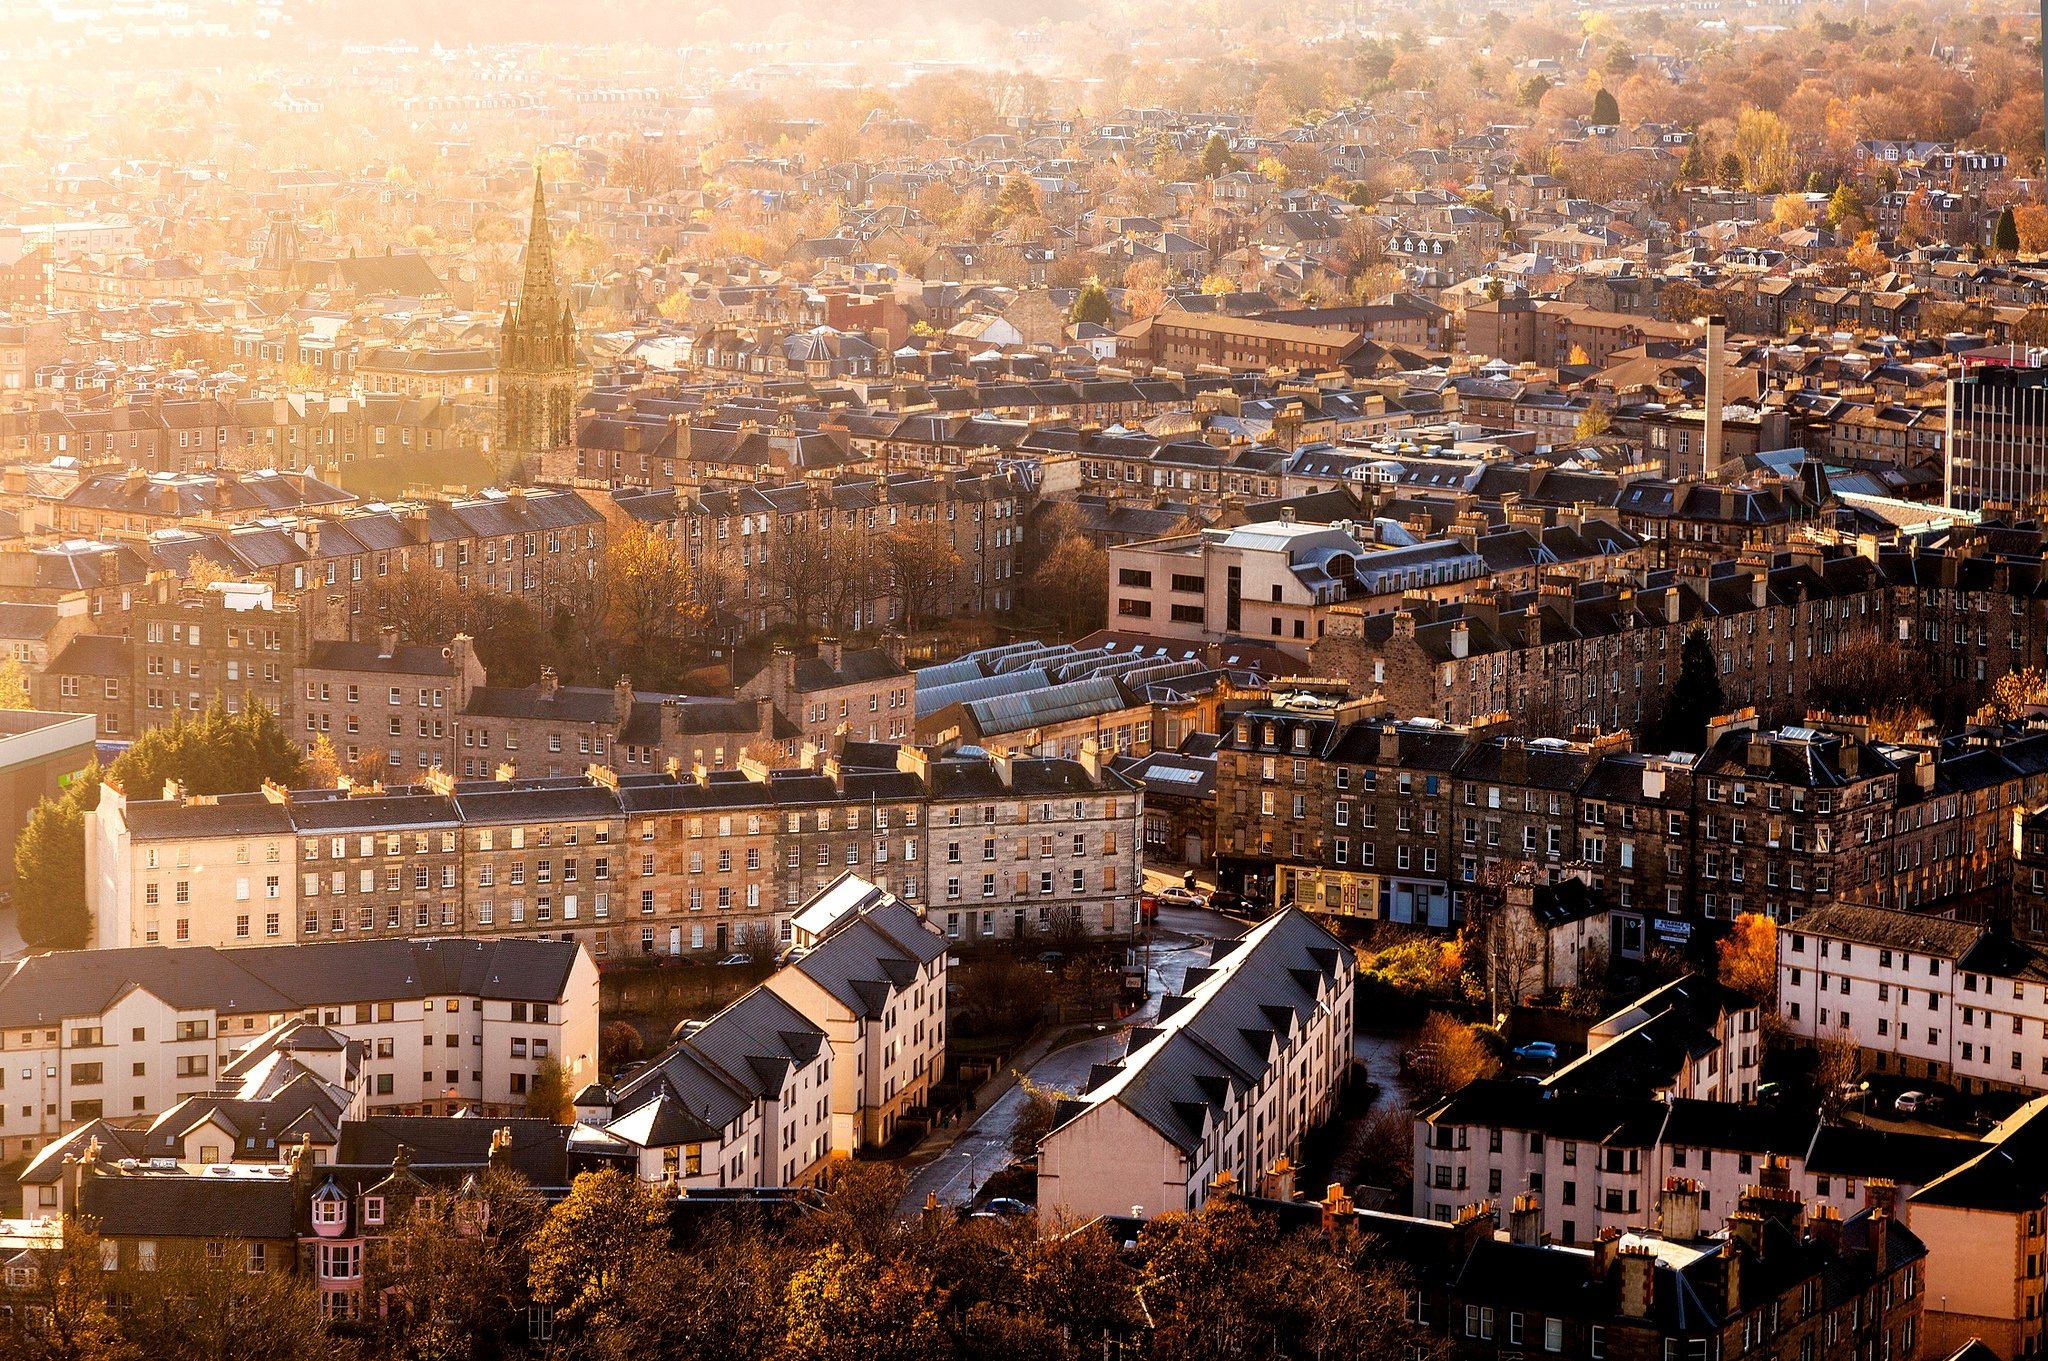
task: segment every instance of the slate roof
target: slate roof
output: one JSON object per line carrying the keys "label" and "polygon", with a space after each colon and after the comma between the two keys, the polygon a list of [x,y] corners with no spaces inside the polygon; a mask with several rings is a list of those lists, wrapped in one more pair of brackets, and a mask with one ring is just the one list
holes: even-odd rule
{"label": "slate roof", "polygon": [[296,1236],[294,1187],[285,1176],[199,1176],[180,1170],[124,1169],[102,1163],[97,1174],[82,1181],[79,1211],[97,1219],[101,1235],[114,1238],[173,1239],[206,1238],[266,1241],[291,1240]]}
{"label": "slate roof", "polygon": [[886,1010],[893,996],[911,987],[922,968],[948,951],[948,941],[930,929],[914,910],[894,899],[869,909],[784,966],[799,971],[859,1019],[871,1019]]}
{"label": "slate roof", "polygon": [[494,940],[363,940],[231,949],[153,946],[44,954],[17,961],[0,979],[0,1025],[51,1024],[63,1017],[99,1014],[130,987],[140,987],[181,1010],[214,1010],[233,1013],[294,1011],[317,1005],[455,994],[550,1002],[561,999],[580,946],[570,942],[506,937]]}
{"label": "slate roof", "polygon": [[1126,1055],[1115,1064],[1098,1066],[1077,1106],[1117,1101],[1186,1155],[1195,1152],[1214,1117],[1241,1094],[1263,1082],[1284,1035],[1304,1027],[1342,970],[1351,967],[1349,950],[1301,911],[1289,908],[1234,939],[1215,943],[1209,965],[1188,970],[1179,995],[1163,999],[1157,1023],[1132,1030]]}

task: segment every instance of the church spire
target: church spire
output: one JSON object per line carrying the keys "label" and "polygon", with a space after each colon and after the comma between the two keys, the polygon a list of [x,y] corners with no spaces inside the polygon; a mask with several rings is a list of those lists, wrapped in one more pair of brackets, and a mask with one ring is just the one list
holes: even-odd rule
{"label": "church spire", "polygon": [[520,460],[547,453],[569,443],[577,379],[576,328],[570,296],[557,282],[542,176],[536,167],[529,233],[520,292],[507,307],[501,327],[499,354],[499,452]]}
{"label": "church spire", "polygon": [[524,272],[518,311],[526,317],[551,320],[560,310],[552,250],[552,235],[548,220],[541,170],[536,166],[529,232],[524,263]]}

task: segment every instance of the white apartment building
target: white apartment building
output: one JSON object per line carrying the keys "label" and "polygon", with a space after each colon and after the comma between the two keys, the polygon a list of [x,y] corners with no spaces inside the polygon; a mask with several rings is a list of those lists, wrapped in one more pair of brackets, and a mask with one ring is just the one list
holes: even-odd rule
{"label": "white apartment building", "polygon": [[1355,973],[1350,949],[1298,909],[1289,909],[1216,946],[1209,966],[1188,970],[1182,995],[1163,999],[1158,1022],[1132,1030],[1126,1055],[1104,1079],[1093,1084],[1039,1146],[1039,1206],[1044,1215],[1079,1222],[1106,1214],[1154,1215],[1199,1209],[1220,1173],[1246,1186],[1298,1151],[1300,1138],[1331,1115],[1350,1062]]}
{"label": "white apartment building", "polygon": [[1752,1099],[1759,1081],[1762,1053],[1761,1007],[1710,978],[1689,974],[1657,988],[1588,1027],[1586,1054],[1555,1072],[1544,1084],[1554,1089],[1622,1096],[1650,1096],[1746,1103]]}
{"label": "white apartment building", "polygon": [[845,876],[818,896],[844,904],[836,920],[810,910],[800,913],[815,941],[762,984],[826,1035],[831,1051],[830,1152],[848,1158],[863,1147],[890,1141],[901,1114],[920,1105],[941,1074],[945,1041],[948,944],[917,912],[898,898],[853,876]]}
{"label": "white apartment building", "polygon": [[1488,571],[1484,557],[1456,539],[1419,540],[1394,522],[1314,524],[1281,519],[1124,544],[1109,549],[1109,627],[1192,641],[1220,641],[1232,637],[1259,639],[1301,656],[1322,633],[1331,607],[1365,602],[1368,613],[1395,607],[1408,590],[1455,596]]}
{"label": "white apartment building", "polygon": [[595,1077],[598,1054],[598,983],[595,962],[575,943],[533,940],[396,940],[229,950],[153,947],[53,953],[17,961],[0,981],[0,1153],[28,1154],[86,1120],[147,1120],[185,1099],[212,1093],[235,1055],[283,1021],[299,1016],[362,1045],[365,1106],[372,1113],[441,1114],[466,1107],[489,1113],[523,1113],[531,1079],[543,1061],[559,1060],[575,1084]]}
{"label": "white apartment building", "polygon": [[2048,949],[1990,933],[1986,928],[1909,912],[1836,903],[1801,916],[1795,929],[1782,929],[1778,938],[1779,1012],[1789,1033],[1808,1039],[1845,1039],[1855,1043],[1867,1069],[1951,1084],[1965,1092],[1999,1089],[2048,1091]]}
{"label": "white apartment building", "polygon": [[1877,1202],[1902,1215],[1911,1192],[1984,1151],[1975,1139],[1912,1135],[1825,1124],[1814,1114],[1683,1098],[1610,1097],[1499,1079],[1472,1083],[1418,1115],[1415,1128],[1413,1214],[1442,1222],[1456,1222],[1462,1207],[1490,1200],[1497,1210],[1520,1196],[1531,1196],[1540,1210],[1542,1231],[1561,1244],[1590,1244],[1605,1230],[1620,1232],[1653,1222],[1667,1177],[1690,1177],[1701,1186],[1701,1229],[1716,1232],[1769,1162],[1782,1163],[1790,1187],[1806,1198],[1851,1207]]}
{"label": "white apartment building", "polygon": [[570,1139],[571,1153],[619,1162],[645,1182],[681,1189],[797,1186],[815,1181],[830,1155],[833,1054],[824,1033],[773,992],[758,986],[706,1021],[614,1089],[592,1086],[577,1096],[578,1125]]}

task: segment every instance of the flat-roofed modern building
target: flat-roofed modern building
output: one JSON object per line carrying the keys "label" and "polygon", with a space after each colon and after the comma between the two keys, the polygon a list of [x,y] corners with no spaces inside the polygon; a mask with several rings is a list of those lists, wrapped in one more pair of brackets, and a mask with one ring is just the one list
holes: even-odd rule
{"label": "flat-roofed modern building", "polygon": [[1210,641],[1233,637],[1268,640],[1275,646],[1305,657],[1309,644],[1323,635],[1326,611],[1338,605],[1396,608],[1408,592],[1456,596],[1490,569],[1473,547],[1453,538],[1418,540],[1396,525],[1301,523],[1282,519],[1130,543],[1110,548],[1110,627],[1145,632],[1158,637]]}

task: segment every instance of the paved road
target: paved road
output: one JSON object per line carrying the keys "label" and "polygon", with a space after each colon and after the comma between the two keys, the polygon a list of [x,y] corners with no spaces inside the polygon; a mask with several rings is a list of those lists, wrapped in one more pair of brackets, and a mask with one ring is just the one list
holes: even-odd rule
{"label": "paved road", "polygon": [[[1027,1102],[1020,1087],[1010,1085],[937,1158],[914,1171],[902,1204],[906,1214],[924,1205],[934,1194],[942,1205],[966,1205],[983,1181],[1010,1162],[1010,1140]],[[1155,1018],[1161,997],[1179,989],[1187,968],[1206,962],[1214,932],[1234,934],[1242,925],[1208,912],[1188,910],[1164,910],[1148,956],[1148,1001],[1126,1023],[1137,1024]],[[1094,1065],[1121,1057],[1125,1047],[1125,1029],[1112,1026],[1096,1037],[1059,1049],[1030,1064],[1027,1071],[1033,1082],[1071,1092],[1080,1090]]]}
{"label": "paved road", "polygon": [[[935,1195],[942,1205],[966,1205],[986,1177],[1006,1167],[1011,1159],[1010,1138],[1027,1104],[1021,1086],[1010,1086],[942,1155],[913,1174],[903,1203],[907,1211],[925,1205],[928,1196]],[[1054,1052],[1033,1065],[1029,1074],[1035,1082],[1077,1092],[1095,1063],[1110,1061],[1123,1053],[1124,1034],[1115,1030]]]}

